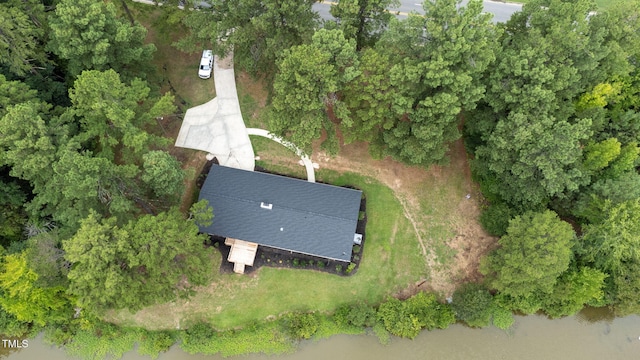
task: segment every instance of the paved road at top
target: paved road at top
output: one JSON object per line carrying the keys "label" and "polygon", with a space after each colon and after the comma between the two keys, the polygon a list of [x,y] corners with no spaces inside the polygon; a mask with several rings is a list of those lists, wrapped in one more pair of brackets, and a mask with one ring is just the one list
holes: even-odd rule
{"label": "paved road at top", "polygon": [[[485,0],[483,3],[485,12],[491,13],[494,15],[493,20],[495,22],[506,22],[511,16],[514,13],[521,10],[522,6],[521,4],[509,3],[494,1],[489,1]],[[397,14],[399,18],[405,18],[412,10],[423,14],[422,3],[420,0],[400,0],[400,6],[388,9],[392,12]],[[323,2],[314,4],[313,9],[318,12],[323,19],[333,19],[329,12],[330,6],[335,1],[325,0]],[[466,5],[469,0],[463,0],[461,5]]]}

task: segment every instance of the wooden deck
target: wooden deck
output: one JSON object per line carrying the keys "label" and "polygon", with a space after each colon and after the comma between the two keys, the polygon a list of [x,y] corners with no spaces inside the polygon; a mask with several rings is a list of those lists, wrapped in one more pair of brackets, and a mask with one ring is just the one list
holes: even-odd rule
{"label": "wooden deck", "polygon": [[234,263],[234,272],[241,274],[245,273],[244,272],[245,266],[253,266],[258,246],[258,244],[237,239],[227,238],[225,240],[225,244],[232,247],[231,248],[227,261]]}

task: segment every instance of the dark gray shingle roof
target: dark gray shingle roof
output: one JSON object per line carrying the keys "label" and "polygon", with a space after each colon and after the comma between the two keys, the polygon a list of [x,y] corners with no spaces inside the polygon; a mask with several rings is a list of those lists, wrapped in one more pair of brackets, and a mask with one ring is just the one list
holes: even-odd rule
{"label": "dark gray shingle roof", "polygon": [[[248,241],[271,247],[342,261],[350,261],[353,239],[357,223],[361,196],[361,191],[295,179],[266,173],[254,172],[213,165],[201,190],[199,198],[208,200],[213,209],[214,217],[212,225],[200,228],[201,232]],[[273,205],[271,210],[261,207],[261,203]]]}

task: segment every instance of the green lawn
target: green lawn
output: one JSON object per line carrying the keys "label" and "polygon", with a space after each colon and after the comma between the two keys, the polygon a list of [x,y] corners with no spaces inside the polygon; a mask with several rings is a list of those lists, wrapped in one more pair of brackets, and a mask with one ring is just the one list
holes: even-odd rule
{"label": "green lawn", "polygon": [[427,271],[416,237],[403,213],[402,207],[389,188],[370,178],[352,174],[339,175],[329,171],[319,171],[318,178],[339,185],[353,185],[362,189],[366,195],[368,220],[361,264],[357,273],[347,278],[309,270],[291,269],[261,268],[255,275],[219,275],[216,268],[211,270],[216,274],[212,285],[201,290],[190,300],[150,307],[134,315],[124,311],[113,314],[110,320],[129,325],[141,325],[148,329],[176,328],[178,323],[182,329],[197,321],[208,320],[215,328],[222,329],[241,327],[252,322],[296,310],[316,310],[329,312],[341,304],[362,301],[374,304],[412,283],[428,276]]}

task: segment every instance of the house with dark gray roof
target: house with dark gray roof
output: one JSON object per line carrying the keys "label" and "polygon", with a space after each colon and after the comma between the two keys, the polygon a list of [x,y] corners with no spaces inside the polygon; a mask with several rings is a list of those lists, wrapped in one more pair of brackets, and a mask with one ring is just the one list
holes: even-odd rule
{"label": "house with dark gray roof", "polygon": [[[233,245],[233,242],[254,244],[337,261],[350,262],[354,240],[362,237],[356,233],[362,191],[259,172],[254,172],[216,165],[213,165],[201,190],[199,200],[206,199],[213,208],[214,216],[212,225],[200,228],[201,232],[232,239],[227,244]],[[253,259],[245,263],[249,265],[253,264]]]}

